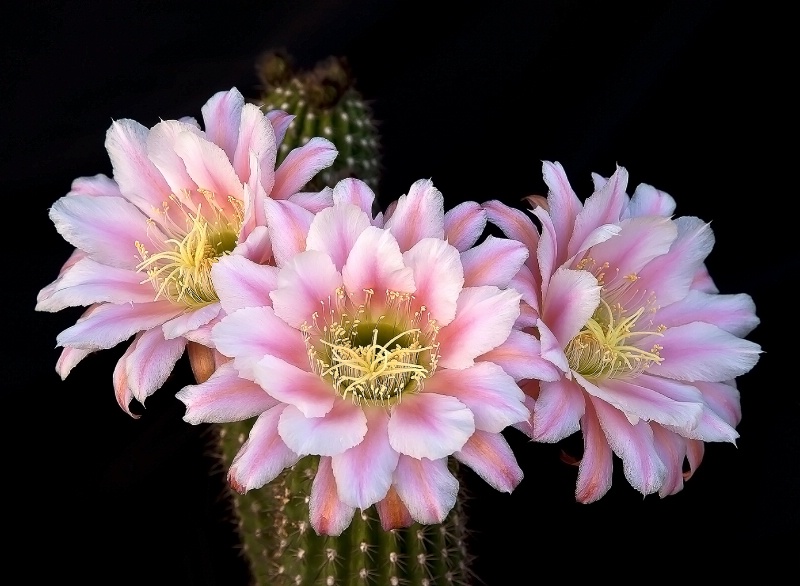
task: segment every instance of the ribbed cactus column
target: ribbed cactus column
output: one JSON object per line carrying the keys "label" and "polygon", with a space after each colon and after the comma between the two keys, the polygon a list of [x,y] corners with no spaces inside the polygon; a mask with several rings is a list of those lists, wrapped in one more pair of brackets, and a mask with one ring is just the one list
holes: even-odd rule
{"label": "ribbed cactus column", "polygon": [[353,85],[353,79],[345,60],[332,57],[320,62],[310,71],[295,72],[290,57],[279,52],[269,52],[262,57],[257,70],[263,87],[260,102],[265,110],[280,109],[296,116],[286,135],[278,156],[278,162],[282,161],[291,149],[303,144],[315,136],[322,136],[334,142],[339,153],[332,166],[322,171],[308,186],[309,192],[334,185],[341,179],[355,177],[367,183],[374,191],[377,187],[380,173],[379,140],[371,109]]}
{"label": "ribbed cactus column", "polygon": [[[244,553],[248,560],[255,585],[354,586],[445,586],[470,584],[469,558],[465,541],[464,493],[463,487],[456,505],[442,525],[415,525],[404,529],[383,531],[374,505],[365,511],[357,511],[350,526],[339,537],[319,536],[310,525],[308,501],[318,460],[308,456],[260,489],[243,494],[230,491]],[[368,106],[353,86],[352,79],[344,60],[331,58],[320,63],[311,71],[295,72],[288,56],[272,51],[258,63],[264,90],[259,102],[266,110],[279,108],[296,116],[285,137],[278,160],[314,136],[324,136],[336,144],[339,154],[332,167],[318,175],[305,189],[313,192],[347,177],[357,177],[376,190],[379,178],[379,137]],[[215,425],[217,450],[226,471],[248,435],[253,421]],[[215,367],[213,355],[207,348],[191,343],[189,347],[190,360],[198,383],[209,377]]]}
{"label": "ribbed cactus column", "polygon": [[[412,585],[423,586],[468,584],[469,573],[462,497],[442,525],[414,525],[410,527],[386,532],[382,529],[375,507],[356,512],[350,525],[339,537],[320,536],[310,527],[308,499],[317,465],[317,457],[306,457],[261,489],[234,497],[244,552],[249,561],[255,585],[307,585],[311,586],[354,585]],[[220,425],[218,431],[223,461],[228,465],[247,436],[249,423]]]}

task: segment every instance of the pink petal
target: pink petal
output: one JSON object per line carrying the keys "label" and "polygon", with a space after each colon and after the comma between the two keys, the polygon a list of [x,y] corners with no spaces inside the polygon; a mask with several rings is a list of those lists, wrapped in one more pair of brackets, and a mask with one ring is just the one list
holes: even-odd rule
{"label": "pink petal", "polygon": [[37,298],[36,310],[54,312],[72,306],[86,306],[99,302],[122,303],[144,303],[152,301],[156,295],[150,282],[142,284],[143,277],[142,273],[98,263],[84,256],[65,271],[44,291]]}
{"label": "pink petal", "polygon": [[301,332],[289,326],[275,314],[271,308],[265,306],[244,308],[227,315],[212,329],[212,339],[216,348],[224,355],[235,358],[241,375],[253,381],[253,365],[266,356],[273,356],[297,368],[307,370],[309,366],[307,351]]}
{"label": "pink petal", "polygon": [[89,177],[80,177],[72,181],[70,192],[72,194],[78,194],[100,196],[110,196],[123,197],[123,196],[116,181],[103,174],[99,174]]}
{"label": "pink petal", "polygon": [[318,192],[299,192],[289,197],[288,200],[310,211],[315,214],[322,210],[333,206],[333,189],[326,187]]}
{"label": "pink petal", "polygon": [[240,239],[233,252],[232,255],[237,256],[242,256],[260,265],[274,265],[272,249],[267,226],[261,225],[254,227],[244,239]]}
{"label": "pink petal", "polygon": [[56,365],[56,371],[63,381],[75,366],[84,358],[93,352],[92,350],[88,350],[66,347],[62,351]]}
{"label": "pink petal", "polygon": [[407,508],[412,518],[419,523],[428,524],[437,524],[442,522],[455,504],[458,493],[459,484],[455,477],[449,472],[446,458],[432,461],[425,458],[417,459],[401,455],[395,474],[395,486],[398,495]]}
{"label": "pink petal", "polygon": [[613,462],[612,451],[602,429],[591,401],[586,401],[585,406],[586,411],[581,420],[581,427],[584,439],[584,452],[579,467],[576,489],[576,499],[582,503],[589,503],[597,501],[608,491],[612,483]]}
{"label": "pink petal", "polygon": [[463,265],[465,286],[493,285],[502,288],[508,287],[513,277],[518,273],[528,256],[528,250],[522,243],[512,240],[497,238],[490,235],[481,244],[462,253],[461,260]]}
{"label": "pink petal", "polygon": [[742,415],[740,400],[740,394],[738,390],[732,383],[718,382],[697,382],[692,383],[701,391],[704,400],[710,408],[730,426],[736,426],[741,421]]}
{"label": "pink petal", "polygon": [[675,201],[670,195],[647,184],[642,183],[637,186],[632,196],[627,209],[625,213],[626,217],[649,216],[654,216],[671,217],[675,211],[676,205]]}
{"label": "pink petal", "polygon": [[683,464],[686,452],[686,441],[678,435],[656,424],[651,426],[653,432],[654,442],[658,456],[665,463],[666,471],[665,481],[659,491],[659,496],[663,497],[674,494],[682,490],[684,482],[683,475]]}
{"label": "pink petal", "polygon": [[516,381],[523,379],[537,379],[545,381],[559,380],[561,374],[557,368],[550,362],[541,357],[541,351],[540,342],[532,335],[513,329],[510,333],[508,339],[496,348],[480,356],[475,360],[495,363],[504,369]]}
{"label": "pink petal", "polygon": [[182,356],[186,345],[186,340],[181,338],[165,340],[162,333],[159,329],[151,329],[137,335],[135,339],[117,365],[124,365],[124,372],[119,373],[119,383],[128,387],[133,397],[143,404],[146,398],[152,394],[164,384],[171,373],[177,360]]}
{"label": "pink petal", "polygon": [[644,266],[655,258],[668,252],[677,235],[677,229],[675,223],[669,219],[656,216],[627,219],[620,223],[621,230],[617,236],[593,246],[590,253],[592,258],[600,265],[607,261],[611,267],[605,271],[605,285],[607,289],[612,287],[616,282],[630,275],[637,275]]}
{"label": "pink petal", "polygon": [[[168,201],[166,196],[170,193],[183,195],[185,191],[194,192],[198,186],[188,174],[183,159],[174,151],[178,135],[188,132],[199,136],[203,135],[198,129],[191,125],[174,120],[160,121],[153,127],[146,139],[148,157],[164,178],[170,188],[168,193],[161,193],[161,200]],[[193,203],[190,209],[195,210]]]}
{"label": "pink petal", "polygon": [[409,526],[414,522],[407,508],[397,493],[393,485],[389,490],[385,498],[377,503],[376,507],[381,523],[382,529],[385,531]]}
{"label": "pink petal", "polygon": [[269,293],[277,287],[278,279],[278,271],[276,267],[260,265],[242,256],[236,255],[230,255],[220,259],[211,269],[211,276],[222,307],[229,314],[243,308],[250,307],[271,306],[272,302]]}
{"label": "pink petal", "polygon": [[183,311],[183,307],[177,307],[169,301],[159,301],[143,304],[103,304],[95,306],[86,311],[76,324],[61,332],[57,338],[57,345],[93,350],[110,348],[140,331],[155,328]]}
{"label": "pink petal", "polygon": [[382,295],[386,290],[411,293],[415,291],[412,269],[405,266],[399,247],[391,232],[370,226],[360,234],[353,247],[342,271],[344,285],[356,305],[363,303],[365,298],[364,291],[369,289],[376,293],[371,302],[375,313],[380,314],[384,309]]}
{"label": "pink petal", "polygon": [[138,240],[147,246],[151,237],[158,241],[163,241],[167,238],[160,233],[157,227],[148,223],[147,218],[131,203],[121,198],[80,195],[69,195],[61,198],[54,203],[50,210],[49,215],[60,235],[72,245],[87,252],[92,259],[99,263],[135,271],[140,259],[136,244]]}
{"label": "pink petal", "polygon": [[696,218],[688,217],[679,217],[674,222],[678,229],[678,236],[667,254],[654,259],[640,271],[637,283],[642,290],[654,291],[661,306],[666,306],[685,297],[692,285],[694,277],[713,247],[714,237],[709,225]]}
{"label": "pink petal", "polygon": [[[123,119],[113,122],[106,135],[105,146],[111,161],[115,181],[124,197],[133,203],[146,214],[154,208],[159,209],[162,203],[168,201],[171,189],[159,171],[148,157],[146,143],[149,130],[134,120]],[[119,227],[114,222],[113,227]]]}
{"label": "pink petal", "polygon": [[331,260],[325,253],[317,251],[306,251],[293,257],[281,270],[278,276],[278,288],[273,290],[270,294],[276,314],[290,325],[297,328],[301,327],[303,323],[312,323],[314,314],[318,312],[323,313],[326,309],[330,309],[336,302],[336,289],[342,285],[342,277]]}
{"label": "pink petal", "polygon": [[514,290],[504,290],[491,286],[469,287],[462,290],[458,298],[456,316],[452,322],[440,330],[438,337],[440,345],[440,366],[447,368],[465,368],[472,365],[476,357],[496,348],[506,341],[516,320],[520,313],[519,305],[520,295]]}
{"label": "pink petal", "polygon": [[346,203],[352,204],[356,206],[372,219],[373,207],[375,200],[375,195],[368,185],[362,181],[354,178],[345,178],[337,183],[333,189],[333,201],[335,205],[340,205]]}
{"label": "pink petal", "polygon": [[281,266],[287,263],[297,254],[306,249],[306,240],[314,215],[304,208],[290,201],[277,201],[267,197],[265,205],[267,224],[276,265]]}
{"label": "pink petal", "polygon": [[577,335],[600,304],[601,288],[594,275],[587,271],[581,270],[572,270],[561,267],[553,274],[543,308],[542,317],[548,328],[557,339],[561,348],[565,347],[572,338]]}
{"label": "pink petal", "polygon": [[298,192],[321,170],[330,166],[337,155],[337,151],[333,143],[326,139],[319,137],[313,137],[308,143],[291,151],[280,165],[276,171],[274,185],[270,196],[275,199],[285,199]]}
{"label": "pink petal", "polygon": [[666,477],[666,467],[659,457],[654,446],[652,429],[647,423],[640,421],[634,425],[630,423],[622,412],[600,400],[590,396],[590,398],[608,442],[612,449],[623,461],[625,476],[629,483],[640,492],[646,495],[655,492],[661,488]]}
{"label": "pink petal", "polygon": [[444,214],[444,229],[445,239],[460,252],[465,252],[475,244],[484,231],[487,222],[486,211],[477,202],[467,201],[459,204]]}
{"label": "pink petal", "polygon": [[298,455],[289,449],[282,440],[277,430],[280,417],[285,408],[283,405],[277,405],[261,414],[255,422],[247,440],[242,446],[233,461],[228,474],[228,481],[237,492],[244,493],[250,490],[259,488],[271,481],[284,469],[295,464],[299,459]]}
{"label": "pink petal", "polygon": [[367,419],[367,433],[359,444],[332,458],[332,469],[337,482],[339,498],[346,504],[363,510],[382,499],[387,495],[398,460],[399,455],[389,444],[387,426],[390,417],[383,408],[364,408]]}
{"label": "pink petal", "polygon": [[339,535],[350,525],[355,509],[345,504],[339,500],[330,458],[322,457],[320,461],[316,475],[313,481],[309,504],[309,513],[311,525],[319,535],[330,535],[335,536]]}
{"label": "pink petal", "polygon": [[[420,398],[430,393],[455,397],[472,412],[476,429],[497,434],[509,425],[527,420],[530,414],[524,403],[524,395],[513,379],[498,366],[490,362],[478,362],[473,366],[462,370],[438,369],[431,378],[425,381],[424,391]],[[443,456],[424,456],[432,458]]]}
{"label": "pink petal", "polygon": [[453,397],[427,392],[404,396],[402,401],[395,406],[388,424],[389,442],[394,450],[417,459],[422,458],[436,459],[445,457],[462,448],[475,429],[474,417],[471,411],[460,401]]}
{"label": "pink petal", "polygon": [[456,249],[443,240],[431,238],[424,238],[403,254],[403,263],[413,270],[413,279],[416,286],[415,297],[417,306],[423,305],[440,327],[446,326],[455,318],[457,300],[464,284],[464,277],[459,253]]}
{"label": "pink petal", "polygon": [[220,146],[229,160],[233,160],[237,145],[242,113],[245,103],[244,97],[235,87],[230,90],[218,92],[211,97],[201,109],[205,127],[205,132],[208,140]]}
{"label": "pink petal", "polygon": [[216,203],[228,212],[233,213],[233,209],[227,198],[231,196],[243,201],[243,180],[237,176],[227,155],[224,150],[215,144],[193,133],[185,132],[176,137],[175,144],[175,152],[183,159],[187,172],[199,189],[206,190],[214,194]]}
{"label": "pink petal", "polygon": [[672,327],[698,321],[710,323],[738,337],[743,337],[750,333],[760,322],[755,313],[755,305],[751,297],[746,294],[727,295],[711,294],[696,290],[690,290],[683,299],[667,306],[659,308],[656,319],[667,327]]}
{"label": "pink petal", "polygon": [[[255,104],[245,104],[242,109],[240,122],[238,126],[238,137],[234,155],[230,157],[238,177],[242,179],[250,177],[251,172],[258,172],[258,180],[266,193],[271,192],[274,182],[274,177],[277,152],[277,143],[273,127],[266,118],[261,110]],[[254,169],[250,162],[252,156],[256,157],[257,163]]]}
{"label": "pink petal", "polygon": [[162,327],[163,332],[165,339],[171,339],[184,336],[190,332],[208,324],[218,316],[221,310],[221,306],[218,302],[204,306],[200,308],[188,311],[172,319],[165,322]]}
{"label": "pink petal", "polygon": [[558,250],[554,259],[556,265],[564,262],[567,257],[567,245],[577,217],[582,209],[583,205],[573,190],[567,178],[565,171],[560,163],[543,161],[543,177],[549,191],[547,200],[548,210],[553,229],[554,242],[560,244],[561,250]]}
{"label": "pink petal", "polygon": [[271,110],[265,114],[273,127],[275,134],[277,143],[280,144],[284,141],[285,134],[290,124],[294,120],[295,116],[281,110]]}
{"label": "pink petal", "polygon": [[491,433],[484,431],[476,431],[460,451],[454,454],[455,458],[471,468],[492,487],[503,492],[511,493],[521,481],[523,477],[523,473],[516,460],[510,447],[503,436],[499,433]]}
{"label": "pink petal", "polygon": [[232,362],[219,366],[207,381],[198,385],[187,385],[176,394],[177,398],[186,405],[186,413],[182,419],[190,424],[209,423],[220,423],[240,421],[259,415],[279,403],[258,385],[240,377]]}
{"label": "pink petal", "polygon": [[[693,393],[691,387],[682,384],[687,392],[681,398],[690,400],[676,400],[666,394],[662,394],[659,389],[669,392],[679,393],[684,389],[666,387],[678,387],[676,383],[671,384],[665,379],[658,380],[657,377],[641,377],[631,380],[609,378],[599,381],[595,385],[575,372],[575,380],[591,395],[622,411],[633,424],[640,418],[646,421],[652,421],[689,430],[696,425],[702,412],[702,404],[698,395]],[[655,391],[644,386],[648,381],[657,386]]]}
{"label": "pink petal", "polygon": [[[648,368],[649,373],[679,380],[718,382],[730,380],[747,372],[757,363],[761,350],[758,344],[737,337],[713,325],[699,321],[667,329],[662,337],[656,341],[664,348],[659,352],[663,360],[660,364],[653,364]],[[646,344],[648,340],[644,339],[641,344]]]}
{"label": "pink petal", "polygon": [[539,243],[539,233],[530,217],[521,211],[510,207],[498,201],[494,200],[482,204],[487,213],[488,220],[499,227],[508,238],[521,242],[526,246],[529,252],[527,266],[533,273],[534,282],[540,282],[539,268],[536,263],[536,253]]}
{"label": "pink petal", "polygon": [[540,319],[536,324],[539,334],[542,358],[550,362],[564,373],[569,375],[571,369],[565,354],[562,343],[555,337],[544,322]]}
{"label": "pink petal", "polygon": [[533,439],[542,442],[554,443],[578,431],[580,426],[580,420],[585,414],[585,399],[579,386],[573,381],[564,378],[555,382],[541,382],[539,394],[535,402],[532,420],[533,430]]}
{"label": "pink petal", "polygon": [[307,416],[297,407],[290,405],[284,410],[279,425],[280,435],[289,447],[301,456],[309,454],[325,456],[336,456],[361,443],[367,432],[367,419],[361,407],[349,401],[337,398],[331,410],[322,416]]}
{"label": "pink petal", "polygon": [[344,203],[322,210],[316,214],[309,228],[306,243],[306,250],[318,250],[328,255],[334,263],[337,271],[341,271],[356,241],[361,233],[371,225],[370,218],[364,211],[352,204]]}
{"label": "pink petal", "polygon": [[615,224],[620,220],[622,212],[628,204],[628,199],[625,193],[628,179],[628,174],[625,168],[618,166],[614,174],[606,183],[584,202],[583,208],[577,216],[568,246],[567,257],[571,257],[583,248],[583,243],[594,230],[604,224]]}
{"label": "pink petal", "polygon": [[307,417],[320,418],[329,413],[336,403],[341,403],[330,386],[314,374],[296,367],[274,356],[266,355],[253,366],[254,382],[258,383],[271,395],[280,401],[295,406],[296,411]]}
{"label": "pink petal", "polygon": [[444,220],[443,197],[440,191],[434,187],[430,180],[418,180],[410,188],[408,194],[400,197],[393,214],[386,222],[385,226],[394,236],[397,241],[402,252],[407,251],[424,238],[428,237],[442,239],[444,235]]}

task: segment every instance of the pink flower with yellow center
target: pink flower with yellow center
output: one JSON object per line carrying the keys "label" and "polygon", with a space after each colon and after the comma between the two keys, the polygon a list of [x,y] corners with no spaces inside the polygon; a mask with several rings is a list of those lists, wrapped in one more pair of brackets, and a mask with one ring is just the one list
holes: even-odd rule
{"label": "pink flower with yellow center", "polygon": [[[581,430],[585,449],[579,466],[576,495],[579,502],[597,501],[611,486],[613,453],[621,458],[628,482],[643,494],[658,492],[662,497],[677,492],[702,460],[704,441],[735,441],[741,413],[735,378],[749,371],[758,361],[760,346],[743,339],[758,323],[752,300],[747,294],[720,294],[703,264],[715,241],[709,225],[695,217],[672,217],[676,202],[667,194],[642,183],[630,198],[626,193],[627,171],[621,167],[607,180],[595,174],[595,193],[581,204],[558,163],[544,163],[544,178],[550,192],[547,198],[528,198],[541,227],[537,228],[528,215],[495,201],[484,204],[490,219],[510,237],[525,243],[531,256],[512,284],[523,294],[523,317],[519,325],[539,338],[540,352],[529,357],[538,364],[548,362],[550,373],[522,383],[533,417],[519,428],[538,441],[555,442]],[[683,474],[685,459],[690,471]]]}
{"label": "pink flower with yellow center", "polygon": [[211,330],[216,349],[233,360],[222,365],[206,383],[186,387],[177,395],[187,406],[186,420],[192,423],[234,421],[259,416],[228,473],[231,484],[242,492],[262,486],[304,456],[321,457],[310,497],[311,524],[321,534],[338,534],[349,524],[355,509],[376,505],[384,528],[441,522],[455,503],[459,483],[447,468],[450,455],[470,466],[496,489],[510,492],[523,476],[501,430],[530,416],[512,372],[535,375],[524,359],[524,349],[536,344],[533,336],[514,334],[513,326],[520,313],[520,294],[507,286],[528,255],[522,244],[494,237],[474,247],[486,224],[485,214],[477,203],[465,203],[444,215],[442,196],[429,181],[418,181],[391,209],[389,217],[370,217],[374,195],[362,181],[344,180],[332,190],[334,205],[317,213],[308,224],[289,212],[290,206],[274,201],[268,207],[279,221],[269,223],[270,230],[284,234],[286,246],[276,255],[277,267],[259,265],[240,257],[225,257],[211,269],[226,316]]}
{"label": "pink flower with yellow center", "polygon": [[315,210],[330,204],[329,195],[297,193],[316,173],[331,164],[337,152],[328,139],[316,138],[290,153],[276,170],[277,149],[292,118],[283,111],[262,112],[255,105],[247,104],[236,89],[215,94],[202,108],[205,131],[192,119],[160,121],[151,130],[130,119],[115,121],[107,133],[106,146],[113,168],[113,180],[103,175],[76,179],[70,192],[55,203],[49,213],[59,233],[76,248],[56,280],[39,293],[36,310],[57,311],[70,306],[90,306],[76,324],[60,333],[57,340],[64,348],[56,368],[63,379],[78,362],[93,351],[110,348],[134,335],[132,342],[116,367],[113,379],[117,400],[127,413],[132,397],[142,402],[163,384],[190,340],[210,346],[209,331],[221,310],[210,269],[222,256],[238,255],[256,262],[271,262],[272,252],[266,225],[265,200],[288,199]]}

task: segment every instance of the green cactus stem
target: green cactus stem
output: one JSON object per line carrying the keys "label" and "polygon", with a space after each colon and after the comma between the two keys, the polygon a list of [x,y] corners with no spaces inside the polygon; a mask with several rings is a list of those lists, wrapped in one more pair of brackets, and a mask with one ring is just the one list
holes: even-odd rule
{"label": "green cactus stem", "polygon": [[316,191],[326,186],[331,187],[343,178],[354,177],[362,180],[375,191],[380,177],[379,137],[370,107],[354,86],[354,79],[345,59],[332,57],[319,62],[312,70],[295,72],[291,57],[279,51],[272,51],[265,54],[259,62],[257,70],[262,86],[259,102],[265,110],[280,109],[296,116],[289,128],[278,154],[278,164],[294,148],[317,136],[328,138],[335,144],[339,153],[332,166],[319,173],[307,186],[307,191]]}
{"label": "green cactus stem", "polygon": [[[468,584],[470,575],[466,538],[463,489],[454,508],[441,525],[422,525],[415,523],[407,528],[386,531],[382,529],[375,506],[363,511],[357,510],[349,527],[339,536],[319,536],[310,525],[308,499],[319,458],[307,456],[260,489],[243,494],[232,493],[244,552],[249,561],[255,585],[361,586],[376,585],[454,586]],[[247,437],[251,422],[218,425],[218,443],[223,464],[229,464]]]}

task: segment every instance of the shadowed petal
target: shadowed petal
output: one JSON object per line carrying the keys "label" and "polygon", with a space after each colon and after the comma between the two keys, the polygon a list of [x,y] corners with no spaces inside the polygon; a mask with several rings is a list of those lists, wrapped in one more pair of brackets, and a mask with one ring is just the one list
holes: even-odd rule
{"label": "shadowed petal", "polygon": [[523,473],[516,460],[509,445],[500,433],[491,433],[484,431],[476,431],[460,451],[454,454],[455,458],[471,468],[492,487],[500,491],[510,493],[522,481]]}
{"label": "shadowed petal", "polygon": [[418,459],[406,456],[401,456],[395,474],[395,480],[394,485],[400,498],[406,506],[412,518],[419,523],[428,524],[436,524],[442,522],[455,504],[459,485],[457,479],[448,471],[446,458],[431,461],[426,458]]}
{"label": "shadowed petal", "polygon": [[319,535],[330,535],[335,536],[339,535],[350,525],[355,509],[339,500],[330,458],[322,457],[320,461],[312,486],[309,504],[309,512],[311,525]]}

